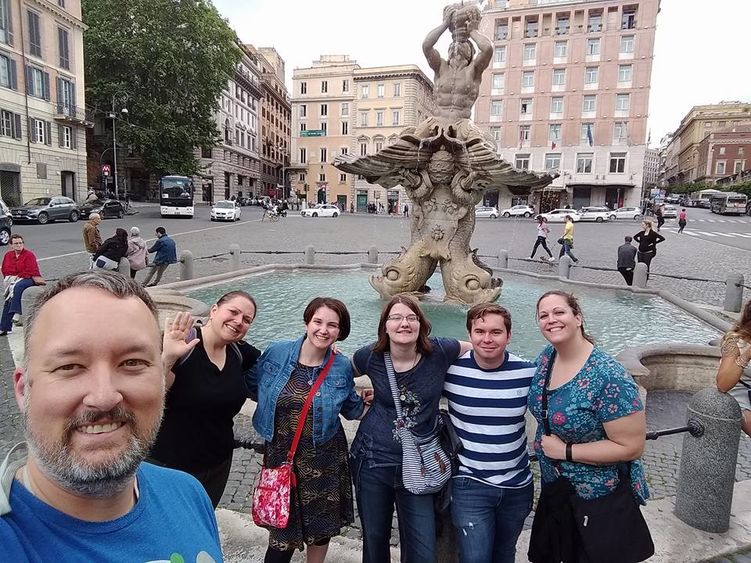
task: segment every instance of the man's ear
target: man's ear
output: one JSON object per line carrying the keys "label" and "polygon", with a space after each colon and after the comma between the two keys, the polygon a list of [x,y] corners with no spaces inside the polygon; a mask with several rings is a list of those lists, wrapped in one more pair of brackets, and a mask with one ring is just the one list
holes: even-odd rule
{"label": "man's ear", "polygon": [[24,399],[26,390],[25,379],[26,375],[24,369],[18,366],[13,373],[13,383],[16,401],[20,411],[23,413],[25,409],[25,403]]}

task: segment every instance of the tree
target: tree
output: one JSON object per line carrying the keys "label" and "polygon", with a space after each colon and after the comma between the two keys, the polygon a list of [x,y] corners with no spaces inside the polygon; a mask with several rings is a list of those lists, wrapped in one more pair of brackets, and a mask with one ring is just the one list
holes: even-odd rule
{"label": "tree", "polygon": [[227,85],[241,56],[235,33],[220,16],[209,0],[82,0],[84,20],[89,27],[84,36],[84,45],[87,106],[94,107],[100,118],[111,109],[113,95],[120,105],[127,103],[128,116],[117,121],[118,144],[131,145],[141,158],[146,169],[156,174],[169,173],[194,174],[199,166],[192,151],[196,147],[208,147],[216,144],[218,136],[214,113],[218,108],[219,94]]}

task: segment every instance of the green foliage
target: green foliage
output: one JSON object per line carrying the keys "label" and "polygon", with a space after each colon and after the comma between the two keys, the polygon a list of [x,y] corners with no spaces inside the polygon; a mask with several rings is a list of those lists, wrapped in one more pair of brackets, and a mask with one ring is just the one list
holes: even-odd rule
{"label": "green foliage", "polygon": [[84,36],[87,105],[96,108],[100,116],[110,110],[114,95],[120,108],[126,103],[129,112],[126,119],[118,120],[118,143],[133,146],[148,170],[158,175],[164,173],[194,174],[197,170],[197,162],[193,155],[193,148],[213,146],[219,137],[213,113],[218,109],[218,96],[232,75],[241,56],[234,32],[220,16],[209,0],[82,0],[84,20],[89,27]]}

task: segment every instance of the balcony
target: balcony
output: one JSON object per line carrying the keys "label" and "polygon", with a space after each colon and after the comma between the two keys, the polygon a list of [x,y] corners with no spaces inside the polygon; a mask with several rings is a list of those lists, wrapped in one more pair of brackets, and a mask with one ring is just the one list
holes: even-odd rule
{"label": "balcony", "polygon": [[76,125],[80,126],[93,127],[93,117],[84,110],[79,109],[74,105],[62,103],[63,102],[56,103],[52,103],[54,110],[54,120],[62,122],[71,125]]}
{"label": "balcony", "polygon": [[253,75],[244,69],[239,67],[234,74],[234,80],[241,85],[248,89],[252,94],[258,98],[263,98],[263,92],[259,80]]}

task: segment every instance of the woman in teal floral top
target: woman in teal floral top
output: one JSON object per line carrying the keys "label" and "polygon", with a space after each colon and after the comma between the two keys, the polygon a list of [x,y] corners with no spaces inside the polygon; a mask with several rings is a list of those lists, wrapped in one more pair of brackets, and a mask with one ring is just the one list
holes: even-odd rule
{"label": "woman in teal floral top", "polygon": [[[646,419],[636,384],[620,363],[596,346],[585,331],[582,313],[575,296],[562,291],[551,291],[543,295],[537,302],[537,319],[542,334],[550,343],[539,356],[529,395],[529,410],[539,423],[533,447],[538,456],[543,484],[551,483],[558,477],[558,470],[572,483],[579,497],[589,499],[601,497],[613,491],[618,483],[618,463],[631,462],[630,472],[631,486],[636,498],[643,504],[650,495],[640,459],[645,445]],[[548,413],[551,435],[544,435],[541,408],[542,392],[549,372]]]}

